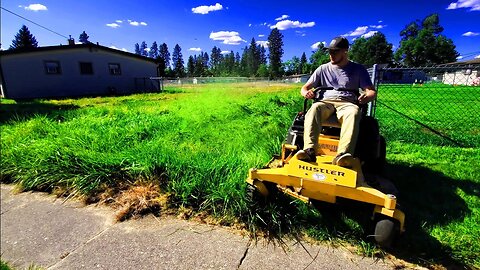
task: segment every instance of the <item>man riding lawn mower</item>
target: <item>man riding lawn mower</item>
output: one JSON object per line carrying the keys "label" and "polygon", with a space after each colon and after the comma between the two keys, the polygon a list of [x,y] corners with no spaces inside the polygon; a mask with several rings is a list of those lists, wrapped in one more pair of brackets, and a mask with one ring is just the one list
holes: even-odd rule
{"label": "man riding lawn mower", "polygon": [[[246,181],[254,191],[266,197],[276,188],[306,202],[324,201],[334,203],[338,197],[364,202],[374,205],[372,220],[376,221],[374,236],[377,243],[383,246],[389,246],[396,234],[404,231],[404,213],[397,209],[395,191],[383,192],[371,186],[377,186],[379,178],[374,175],[381,170],[385,162],[386,148],[384,138],[379,134],[378,123],[371,115],[375,104],[376,91],[364,67],[348,60],[348,40],[342,37],[337,37],[331,41],[329,48],[330,62],[319,67],[301,89],[301,94],[305,98],[303,111],[298,113],[293,122],[282,148],[281,156],[273,158],[264,169],[251,169]],[[311,108],[307,111],[308,99],[314,99]]]}

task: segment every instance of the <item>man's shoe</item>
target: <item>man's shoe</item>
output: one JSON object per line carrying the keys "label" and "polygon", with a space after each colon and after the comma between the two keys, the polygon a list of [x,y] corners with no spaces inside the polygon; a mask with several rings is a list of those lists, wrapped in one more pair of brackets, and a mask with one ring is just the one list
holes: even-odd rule
{"label": "man's shoe", "polygon": [[316,154],[314,149],[312,148],[306,148],[308,149],[300,150],[297,153],[297,158],[300,160],[307,162],[311,162],[316,161]]}
{"label": "man's shoe", "polygon": [[334,165],[338,165],[338,166],[350,168],[353,167],[353,163],[354,159],[352,155],[349,153],[340,153],[333,159],[332,164]]}

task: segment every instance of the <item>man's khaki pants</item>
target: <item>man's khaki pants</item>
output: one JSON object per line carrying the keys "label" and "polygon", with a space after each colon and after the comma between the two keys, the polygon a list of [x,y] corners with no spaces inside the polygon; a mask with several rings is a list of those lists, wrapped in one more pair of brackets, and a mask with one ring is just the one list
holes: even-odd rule
{"label": "man's khaki pants", "polygon": [[361,114],[359,107],[355,104],[345,101],[320,101],[313,104],[306,114],[304,125],[304,149],[312,148],[317,149],[318,137],[321,131],[322,122],[329,118],[335,112],[341,126],[340,138],[337,153],[349,153],[353,155],[354,153],[358,135],[359,125]]}

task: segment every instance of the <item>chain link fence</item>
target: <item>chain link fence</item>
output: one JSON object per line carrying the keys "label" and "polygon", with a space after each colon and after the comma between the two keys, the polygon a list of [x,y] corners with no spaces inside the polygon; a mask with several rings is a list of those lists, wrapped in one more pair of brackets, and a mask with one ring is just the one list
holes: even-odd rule
{"label": "chain link fence", "polygon": [[378,96],[374,113],[379,121],[383,135],[390,141],[398,141],[428,145],[456,146],[465,147],[480,147],[480,63],[464,65],[445,65],[433,67],[415,68],[389,68],[375,66],[375,79],[378,90]]}

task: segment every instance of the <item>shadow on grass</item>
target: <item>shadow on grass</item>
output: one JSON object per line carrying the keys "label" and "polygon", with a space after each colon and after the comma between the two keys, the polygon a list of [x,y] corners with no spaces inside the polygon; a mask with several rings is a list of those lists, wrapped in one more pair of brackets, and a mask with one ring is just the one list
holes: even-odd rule
{"label": "shadow on grass", "polygon": [[390,252],[400,258],[416,263],[432,263],[441,264],[449,269],[458,267],[465,268],[465,260],[458,258],[465,256],[468,262],[474,260],[474,254],[468,254],[470,247],[465,247],[464,251],[454,255],[451,247],[441,243],[429,234],[427,230],[436,226],[445,226],[455,221],[462,221],[471,211],[464,200],[456,192],[457,188],[470,195],[480,196],[480,184],[466,180],[455,180],[427,168],[405,164],[388,164],[385,173],[386,177],[392,180],[400,192],[399,203],[406,216],[406,233],[400,238],[396,248]]}
{"label": "shadow on grass", "polygon": [[[449,269],[468,269],[475,259],[468,246],[463,251],[459,250],[454,251],[451,246],[442,243],[428,233],[428,229],[437,226],[445,226],[455,221],[461,221],[471,212],[466,203],[456,192],[457,187],[471,195],[480,196],[480,184],[465,180],[455,180],[423,167],[414,167],[404,164],[388,164],[385,170],[384,176],[392,181],[400,192],[398,203],[406,215],[406,231],[388,252],[405,261],[430,267],[434,265],[440,265]],[[319,202],[313,204],[318,211],[302,210],[299,203],[282,194],[259,209],[258,204],[251,215],[255,224],[263,231],[267,231],[267,236],[272,240],[282,243],[281,238],[286,235],[301,235],[301,231],[307,231],[310,236],[320,240],[345,240],[357,245],[365,241],[369,242],[373,245],[373,237],[374,225],[371,219],[373,209],[371,205],[350,200],[338,199],[335,205]]]}
{"label": "shadow on grass", "polygon": [[18,102],[15,104],[0,104],[0,124],[4,124],[13,121],[25,121],[37,116],[45,116],[54,120],[59,121],[64,121],[64,112],[77,109],[80,107],[73,105],[58,105],[31,101],[28,102]]}

